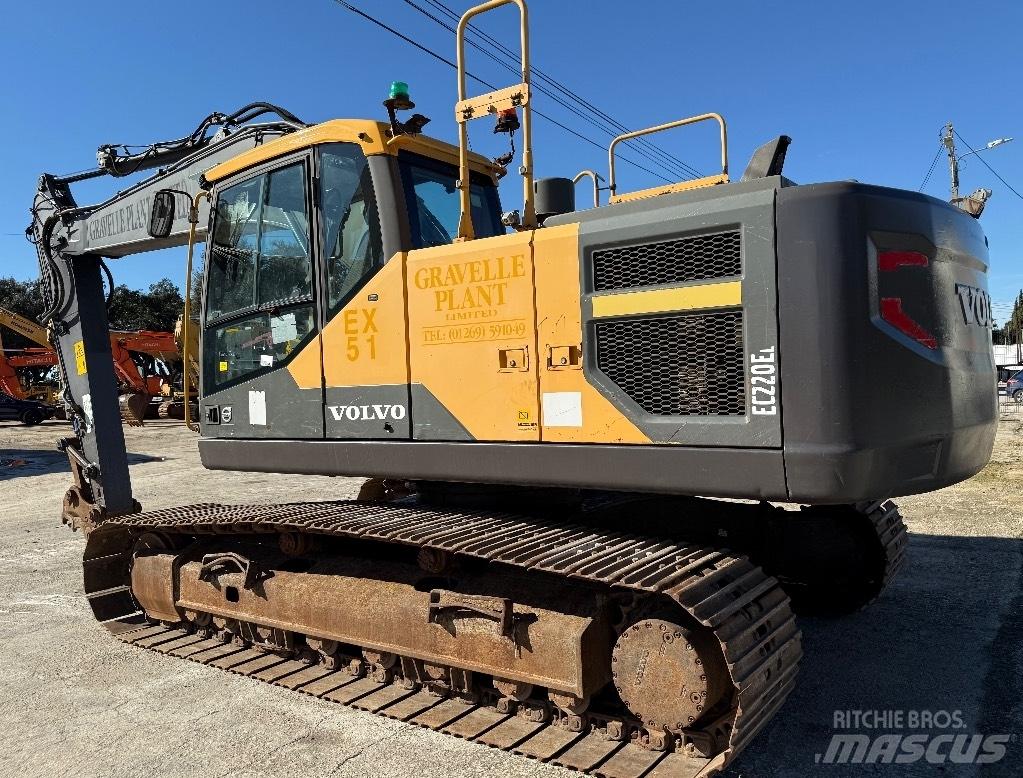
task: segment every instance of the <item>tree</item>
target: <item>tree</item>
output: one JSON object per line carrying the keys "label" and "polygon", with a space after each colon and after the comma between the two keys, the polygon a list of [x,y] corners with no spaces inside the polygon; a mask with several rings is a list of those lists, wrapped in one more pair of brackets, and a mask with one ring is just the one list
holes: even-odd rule
{"label": "tree", "polygon": [[[34,321],[44,312],[45,308],[40,281],[20,281],[12,278],[0,278],[0,306]],[[35,342],[21,335],[6,328],[0,332],[5,348],[16,349],[39,346]]]}
{"label": "tree", "polygon": [[111,329],[132,330],[152,330],[173,332],[175,323],[183,308],[183,299],[177,286],[171,281],[165,278],[151,285],[148,292],[129,289],[123,285],[115,287],[108,312]]}
{"label": "tree", "polygon": [[1021,290],[1017,297],[1012,311],[1003,329],[1005,343],[1012,344],[1023,342],[1023,290]]}
{"label": "tree", "polygon": [[[132,330],[142,329],[173,332],[176,321],[183,308],[183,301],[179,289],[171,280],[165,278],[149,286],[148,292],[132,290],[123,285],[115,287],[108,312],[111,329]],[[0,305],[36,322],[45,309],[40,281],[19,281],[13,278],[0,278]],[[35,344],[6,329],[2,334],[7,348],[21,348]]]}

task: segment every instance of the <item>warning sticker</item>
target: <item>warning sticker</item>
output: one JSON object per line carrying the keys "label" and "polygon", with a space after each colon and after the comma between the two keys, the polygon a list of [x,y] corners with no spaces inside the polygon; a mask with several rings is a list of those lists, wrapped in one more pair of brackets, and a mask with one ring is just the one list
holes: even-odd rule
{"label": "warning sticker", "polygon": [[78,375],[84,375],[87,371],[84,346],[84,341],[76,341],[73,346],[74,355],[77,372]]}
{"label": "warning sticker", "polygon": [[226,361],[220,361],[219,364],[219,371],[222,372],[227,372],[229,368],[228,367],[228,362]]}
{"label": "warning sticker", "polygon": [[517,428],[520,430],[529,430],[537,428],[537,423],[531,419],[531,415],[529,409],[519,409],[517,412]]}

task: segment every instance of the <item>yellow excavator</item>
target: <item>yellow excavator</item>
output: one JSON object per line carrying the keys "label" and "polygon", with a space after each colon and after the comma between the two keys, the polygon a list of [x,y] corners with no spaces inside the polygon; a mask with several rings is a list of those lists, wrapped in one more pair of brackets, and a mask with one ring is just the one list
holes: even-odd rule
{"label": "yellow excavator", "polygon": [[[608,205],[577,210],[570,178],[534,178],[528,22],[524,0],[493,0],[466,11],[457,28],[457,144],[429,138],[403,81],[391,85],[386,121],[342,119],[312,125],[266,102],[206,117],[190,134],[140,151],[101,146],[97,170],[39,181],[31,226],[77,434],[62,441],[74,476],[63,502],[64,522],[85,532],[84,590],[98,621],[123,641],[535,758],[612,778],[709,776],[733,760],[780,710],[794,683],[802,648],[794,610],[860,608],[878,596],[905,561],[906,531],[892,497],[933,490],[972,476],[989,460],[996,424],[985,240],[976,220],[946,203],[922,194],[847,181],[798,185],[781,174],[789,138],[781,136],[757,150],[739,180],[730,178],[725,119],[713,112],[617,137],[608,148]],[[202,303],[183,315],[185,362],[197,357],[199,418],[199,453],[206,468],[267,473],[262,493],[273,493],[274,473],[369,476],[360,500],[281,504],[197,504],[143,513],[133,497],[115,396],[101,284],[107,261],[171,245],[193,246],[206,240]],[[623,191],[614,167],[621,142],[700,122],[719,128],[721,167],[711,176],[640,191]],[[469,20],[505,4],[520,10],[521,81],[478,97],[467,92],[463,44]],[[512,159],[491,160],[469,151],[468,126],[481,118],[519,141],[523,207],[503,211],[496,186]],[[81,179],[156,171],[104,203],[80,207],[70,191]]]}
{"label": "yellow excavator", "polygon": [[[199,370],[198,355],[200,350],[198,328],[194,325],[189,328],[189,344],[186,350],[183,340],[185,330],[183,316],[179,316],[175,324],[174,333],[174,342],[178,350],[177,357],[173,364],[178,368],[161,386],[161,395],[165,398],[159,405],[157,411],[160,418],[169,418],[184,419],[186,402],[185,385],[197,386],[199,381]],[[194,418],[198,407],[190,396],[186,401],[192,404],[190,411]],[[187,367],[183,361],[185,353],[189,354]],[[187,380],[184,373],[187,368],[188,373]],[[191,384],[186,384],[186,380]]]}

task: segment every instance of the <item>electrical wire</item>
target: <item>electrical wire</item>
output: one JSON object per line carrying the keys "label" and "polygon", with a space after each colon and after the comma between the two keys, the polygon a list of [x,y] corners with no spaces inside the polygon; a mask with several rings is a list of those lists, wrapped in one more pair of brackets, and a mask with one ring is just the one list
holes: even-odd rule
{"label": "electrical wire", "polygon": [[[337,4],[398,37],[407,43],[445,64],[457,70],[457,64],[410,38],[394,28],[343,0],[332,0]],[[606,150],[605,146],[582,134],[550,116],[533,108],[534,113],[576,137],[602,150]],[[619,155],[619,159],[668,183],[675,183],[663,175],[647,167],[624,156]],[[466,75],[491,90],[498,90],[496,86],[466,70]]]}
{"label": "electrical wire", "polygon": [[927,173],[918,189],[918,192],[922,192],[929,181],[944,147],[939,142],[939,146],[931,163]]}
{"label": "electrical wire", "polygon": [[[618,131],[612,135],[630,132],[630,129],[566,86],[533,65],[531,72],[536,79],[545,81],[553,87],[606,121]],[[687,175],[699,178],[703,175],[700,171],[652,142],[646,138],[641,137],[626,142],[640,144],[669,159],[686,170]],[[470,23],[467,28],[480,37],[491,46],[501,51],[515,62],[520,62],[519,55],[494,38]],[[447,14],[456,23],[461,18],[459,14],[439,0],[424,0],[433,7]]]}
{"label": "electrical wire", "polygon": [[[588,104],[590,113],[582,113],[570,100],[583,104],[583,99],[554,80],[547,77],[538,69],[531,66],[532,81],[531,86],[534,90],[546,96],[577,116],[613,138],[625,131],[623,125]],[[482,46],[467,35],[465,41],[473,48],[516,75],[521,72],[521,61],[516,54],[470,25],[470,31],[487,41],[490,46]],[[653,163],[666,168],[674,175],[682,179],[699,176],[699,172],[655,146],[647,144],[654,152],[643,146],[633,147],[635,151]],[[431,13],[413,0],[404,0],[407,4],[452,34],[456,34],[456,28]],[[541,79],[546,80],[567,96],[568,100],[536,82]],[[440,2],[430,2],[431,6],[441,9],[456,20],[460,18]],[[511,63],[494,53],[495,47],[511,58]],[[591,114],[596,114],[605,120],[597,118]]]}
{"label": "electrical wire", "polygon": [[979,154],[977,150],[970,146],[957,131],[953,129],[954,134],[988,169],[995,177],[1013,193],[1023,201],[1023,195],[1009,184],[1002,176],[998,174],[984,158]]}

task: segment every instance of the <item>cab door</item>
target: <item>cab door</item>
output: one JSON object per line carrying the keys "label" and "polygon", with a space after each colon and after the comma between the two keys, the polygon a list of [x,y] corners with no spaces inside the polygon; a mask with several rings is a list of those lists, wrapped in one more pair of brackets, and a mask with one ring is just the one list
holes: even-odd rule
{"label": "cab door", "polygon": [[[215,192],[207,249],[204,298],[201,425],[204,438],[321,438],[324,434],[321,347],[316,303],[315,234],[310,183],[313,156],[305,153],[278,160],[224,182]],[[295,380],[311,371],[315,380]]]}
{"label": "cab door", "polygon": [[[405,315],[404,262],[394,196],[399,184],[393,160],[385,155],[365,156],[356,143],[323,144],[317,151],[314,190],[319,208],[319,235],[322,280],[320,302],[325,315],[322,339],[325,437],[340,439],[409,439],[411,421]],[[383,214],[377,200],[387,204]]]}

